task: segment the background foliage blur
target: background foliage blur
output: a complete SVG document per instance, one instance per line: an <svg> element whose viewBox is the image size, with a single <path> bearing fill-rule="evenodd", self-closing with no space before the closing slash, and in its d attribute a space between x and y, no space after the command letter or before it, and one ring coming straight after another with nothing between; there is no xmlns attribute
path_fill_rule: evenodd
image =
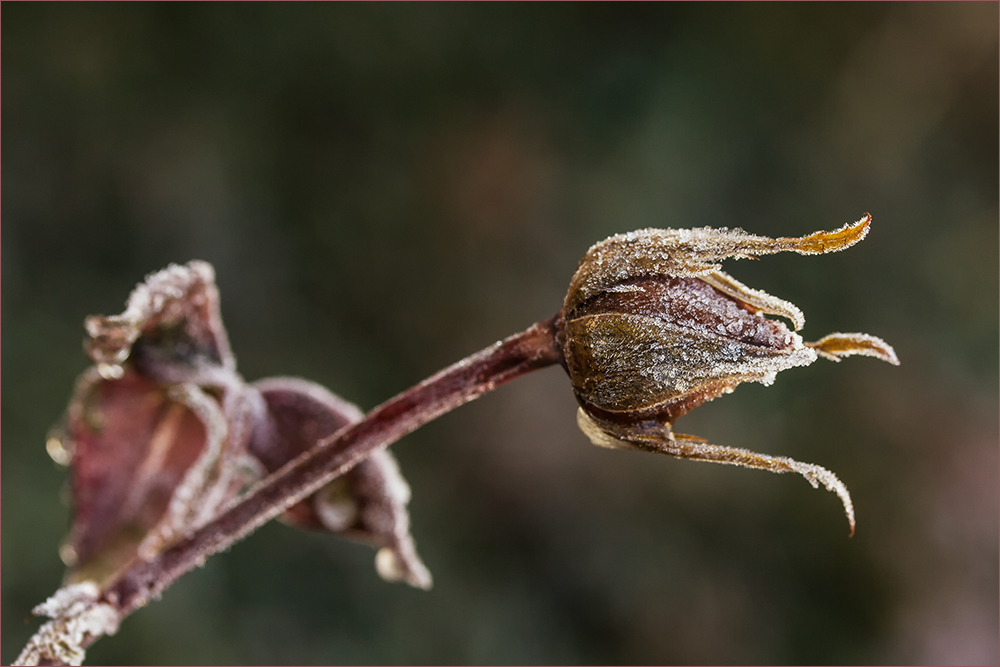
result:
<svg viewBox="0 0 1000 667"><path fill-rule="evenodd" d="M763 235L796 235L839 226L871 210L874 230L862 245L829 257L780 256L727 265L736 278L798 304L807 315L807 340L835 331L865 331L894 344L901 368L861 358L788 371L770 388L751 384L682 418L678 429L719 442L829 466L848 484L858 509L858 534L851 540L837 499L797 478L594 448L576 428L570 384L558 368L526 377L424 428L393 448L412 487L414 535L437 584L430 594L380 581L367 548L273 524L184 579L90 652L91 663L996 663L998 659L998 12L997 3L781 4L2 4L3 157L2 659L9 663L38 623L24 619L61 581L57 547L68 525L63 471L46 456L43 442L86 362L80 348L84 315L119 313L133 284L170 262L205 259L217 269L231 342L247 379L288 373L316 380L367 409L446 365L557 310L577 261L589 245L611 234L647 226L738 226Z"/></svg>

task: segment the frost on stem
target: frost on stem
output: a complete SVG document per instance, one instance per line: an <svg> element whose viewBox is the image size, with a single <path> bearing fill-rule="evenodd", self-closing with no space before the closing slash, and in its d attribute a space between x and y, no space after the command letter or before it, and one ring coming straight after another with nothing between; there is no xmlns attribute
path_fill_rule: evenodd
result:
<svg viewBox="0 0 1000 667"><path fill-rule="evenodd" d="M703 228L686 230L648 229L615 236L593 246L581 261L564 302L564 357L580 406L578 424L595 445L616 448L635 448L689 459L716 462L774 471L802 473L815 487L820 483L840 496L853 533L855 512L846 488L832 472L811 464L706 443L698 438L673 433L672 424L678 417L750 380L770 386L779 371L813 363L819 355L836 361L850 355L870 355L892 364L899 363L891 346L873 335L835 333L809 344L782 322L764 317L771 314L789 319L796 331L806 324L802 312L793 304L748 287L720 270L718 262L728 257L743 258L786 251L817 255L847 248L866 237L872 220L867 214L860 221L830 232L817 232L803 237L771 239L735 230Z"/></svg>
<svg viewBox="0 0 1000 667"><path fill-rule="evenodd" d="M103 635L113 635L117 631L119 620L118 612L108 604L98 602L99 589L92 581L65 586L43 603L34 608L33 614L50 618L31 639L13 664L18 665L81 665L85 655L85 647L95 639Z"/></svg>

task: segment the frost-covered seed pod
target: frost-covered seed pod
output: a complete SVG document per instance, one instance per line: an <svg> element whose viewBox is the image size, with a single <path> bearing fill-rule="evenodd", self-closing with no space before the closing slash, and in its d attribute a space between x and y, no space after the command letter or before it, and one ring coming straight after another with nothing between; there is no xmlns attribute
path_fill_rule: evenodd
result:
<svg viewBox="0 0 1000 667"><path fill-rule="evenodd" d="M673 433L672 424L682 414L751 380L770 385L779 371L812 363L819 356L835 360L858 353L898 364L894 350L881 339L865 334L832 334L809 344L782 322L765 317L774 314L788 319L796 331L804 325L804 314L792 304L746 286L721 271L717 262L728 257L745 258L785 251L817 255L847 248L865 237L871 224L869 215L832 232L818 232L804 237L771 239L728 229L647 229L612 237L588 249L573 278L560 316L563 355L580 407L577 422L594 444L615 448L636 448L688 458L803 474L814 485L821 483L840 494L853 529L853 510L847 490L833 474L819 466L706 443L699 438Z"/></svg>

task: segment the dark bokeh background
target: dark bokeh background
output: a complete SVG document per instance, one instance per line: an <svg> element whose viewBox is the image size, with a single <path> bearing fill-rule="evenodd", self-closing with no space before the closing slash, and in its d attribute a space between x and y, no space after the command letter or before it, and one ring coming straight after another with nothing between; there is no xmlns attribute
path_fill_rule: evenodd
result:
<svg viewBox="0 0 1000 667"><path fill-rule="evenodd" d="M2 662L11 662L37 624L27 614L60 583L59 543L69 525L62 470L47 457L43 442L86 362L81 350L85 314L120 312L133 284L168 263L203 258L216 266L226 322L244 376L296 374L318 381L367 409L459 358L556 312L577 261L589 245L613 233L649 226L738 226L763 235L799 235L874 214L874 229L863 245L830 257L781 256L726 265L738 279L797 303L807 315L807 340L835 331L866 331L895 344L901 368L862 358L787 371L771 388L751 384L681 419L679 429L717 442L816 462L837 472L853 492L860 524L851 540L837 499L797 478L594 448L576 429L570 386L559 368L538 372L440 419L393 447L411 484L414 534L437 583L430 594L380 581L367 548L273 524L191 574L91 650L92 663L998 663L998 8L996 3L692 5L17 4L2 4L2 365Z"/></svg>

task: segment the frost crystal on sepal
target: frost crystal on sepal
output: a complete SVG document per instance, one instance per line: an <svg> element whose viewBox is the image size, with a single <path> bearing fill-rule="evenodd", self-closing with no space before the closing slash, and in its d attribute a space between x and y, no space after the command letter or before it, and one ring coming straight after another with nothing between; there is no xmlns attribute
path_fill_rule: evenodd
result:
<svg viewBox="0 0 1000 667"><path fill-rule="evenodd" d="M813 343L806 344L815 350L817 354L827 359L838 362L844 357L856 355L875 357L893 365L899 365L899 361L893 348L887 343L878 337L861 333L832 333Z"/></svg>
<svg viewBox="0 0 1000 667"><path fill-rule="evenodd" d="M703 276L719 269L718 261L728 258L746 258L787 251L803 254L820 254L845 249L862 240L868 234L871 218L867 213L862 219L830 232L817 232L803 237L774 239L749 234L739 229L712 228L680 229L645 229L613 236L595 245L588 250L571 282L566 304L568 310L608 287L627 279L643 276L665 275L677 277L694 277Z"/></svg>
<svg viewBox="0 0 1000 667"><path fill-rule="evenodd" d="M769 471L777 473L794 472L806 478L815 489L821 482L826 489L837 494L843 503L845 514L849 522L851 536L855 529L855 516L853 504L848 490L834 473L818 465L805 463L786 457L777 457L753 452L743 449L714 445L694 436L673 433L669 423L650 430L621 430L610 424L599 424L580 407L577 416L578 426L594 445L611 449L632 449L667 454L678 458L719 463Z"/></svg>

